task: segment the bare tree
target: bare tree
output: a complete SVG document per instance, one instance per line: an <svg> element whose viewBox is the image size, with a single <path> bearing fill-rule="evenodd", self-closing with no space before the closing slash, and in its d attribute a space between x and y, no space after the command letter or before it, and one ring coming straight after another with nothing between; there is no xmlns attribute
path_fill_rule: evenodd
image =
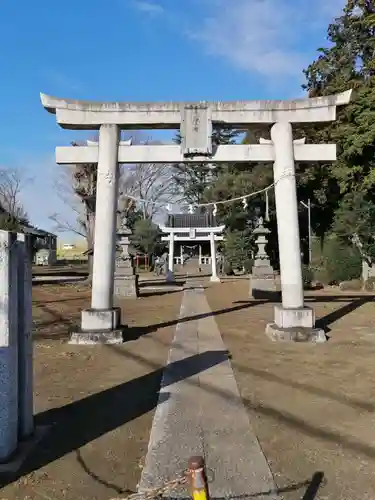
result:
<svg viewBox="0 0 375 500"><path fill-rule="evenodd" d="M88 250L88 256L90 275L92 270L92 251L94 244L95 218L96 210L97 164L79 164L61 167L59 178L55 185L58 195L65 205L71 209L68 217L58 213L54 213L50 218L55 224L55 230L59 232L70 232L86 239ZM130 211L134 203L124 196L120 196L118 203L118 213L120 219ZM71 146L80 146L74 141Z"/></svg>
<svg viewBox="0 0 375 500"><path fill-rule="evenodd" d="M137 204L142 212L144 220L147 218L152 219L160 210L161 206L173 202L175 197L175 191L173 187L172 169L169 165L161 164L136 164L131 170L125 171L121 178L122 182L129 187L123 190L125 194L131 195L137 198Z"/></svg>
<svg viewBox="0 0 375 500"><path fill-rule="evenodd" d="M97 169L96 164L79 164L61 168L59 180L54 185L60 198L71 211L68 217L58 213L55 213L49 217L55 224L55 230L59 232L70 232L86 239L89 251L93 247L95 223L96 193ZM92 268L92 256L90 251L88 256L90 273ZM71 145L75 146L78 144L74 143Z"/></svg>
<svg viewBox="0 0 375 500"><path fill-rule="evenodd" d="M137 206L142 212L144 219L152 219L160 210L162 206L176 202L176 188L174 178L172 165L164 164L146 163L148 164L123 165L121 170L120 185L120 192L126 195L132 196L137 202ZM142 144L159 144L156 142L150 141L146 141Z"/></svg>
<svg viewBox="0 0 375 500"><path fill-rule="evenodd" d="M133 211L136 207L142 211L144 218L153 218L160 209L160 205L172 203L176 191L173 187L173 178L171 166L164 164L140 164L138 165L121 165L120 170L118 204L117 208L118 224ZM55 223L56 230L60 232L72 232L86 239L89 250L93 249L95 222L97 174L97 164L81 164L69 166L63 169L59 180L56 184L56 189L61 200L71 209L70 218L64 217L60 214L55 213L50 217ZM142 143L136 132L132 142ZM92 251L89 255L90 271L91 269ZM74 141L73 146L80 145Z"/></svg>
<svg viewBox="0 0 375 500"><path fill-rule="evenodd" d="M25 178L22 173L22 172L17 169L12 169L2 167L4 168L0 168L0 207L4 213L3 217L8 218L8 223L12 222L15 226L21 222L27 222L28 218L27 214L21 201L21 194L24 187L30 180Z"/></svg>

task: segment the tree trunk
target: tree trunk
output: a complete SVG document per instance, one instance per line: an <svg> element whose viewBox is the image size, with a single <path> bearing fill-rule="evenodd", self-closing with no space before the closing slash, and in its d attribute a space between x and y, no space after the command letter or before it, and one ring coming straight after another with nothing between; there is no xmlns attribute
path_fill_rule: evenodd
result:
<svg viewBox="0 0 375 500"><path fill-rule="evenodd" d="M93 255L88 255L88 275L86 280L84 280L84 283L90 285L91 287L92 282L93 264Z"/></svg>

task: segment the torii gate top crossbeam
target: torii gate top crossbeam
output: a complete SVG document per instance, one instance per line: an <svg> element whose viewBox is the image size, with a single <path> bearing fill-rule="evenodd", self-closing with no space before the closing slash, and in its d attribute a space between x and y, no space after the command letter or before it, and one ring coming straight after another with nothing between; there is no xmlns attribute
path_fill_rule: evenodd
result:
<svg viewBox="0 0 375 500"><path fill-rule="evenodd" d="M195 103L181 102L158 102L152 103L138 102L101 102L63 99L41 94L41 101L46 110L56 115L57 122L61 127L71 129L97 129L104 124L115 124L124 129L174 129L179 128L183 119L184 110L195 109L208 110L212 123L229 124L236 128L243 128L252 123L260 123L269 124L281 121L293 123L333 121L336 117L336 106L347 104L350 100L351 90L339 94L328 96L313 98L290 100L266 100L199 102Z"/></svg>

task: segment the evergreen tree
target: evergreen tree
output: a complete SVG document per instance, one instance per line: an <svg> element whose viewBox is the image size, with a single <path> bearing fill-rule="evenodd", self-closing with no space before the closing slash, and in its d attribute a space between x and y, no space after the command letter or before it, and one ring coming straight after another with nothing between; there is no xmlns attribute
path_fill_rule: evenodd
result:
<svg viewBox="0 0 375 500"><path fill-rule="evenodd" d="M134 248L149 256L149 261L153 263L153 258L155 254L159 253L161 249L164 245L161 241L161 232L158 226L149 219L137 219L134 224L133 233L131 236L131 241Z"/></svg>
<svg viewBox="0 0 375 500"><path fill-rule="evenodd" d="M352 101L349 105L337 109L337 121L326 125L300 128L302 133L307 136L309 142L322 143L336 142L338 149L338 159L334 164L324 165L307 165L298 169L299 190L315 202L314 217L316 233L322 237L330 228L335 217L335 213L340 205L340 218L343 210L358 209L358 205L351 205L356 198L345 196L353 192L359 193L370 203L374 203L375 199L375 44L375 8L373 0L349 0L342 14L328 28L329 47L318 49L319 56L304 72L307 80L304 86L310 97L323 96L353 89ZM363 217L369 212L364 211Z"/></svg>
<svg viewBox="0 0 375 500"><path fill-rule="evenodd" d="M346 195L341 202L337 211L336 211L333 229L336 235L348 245L353 245L357 248L364 259L371 263L375 262L375 204L371 201L364 197L361 193L353 192Z"/></svg>

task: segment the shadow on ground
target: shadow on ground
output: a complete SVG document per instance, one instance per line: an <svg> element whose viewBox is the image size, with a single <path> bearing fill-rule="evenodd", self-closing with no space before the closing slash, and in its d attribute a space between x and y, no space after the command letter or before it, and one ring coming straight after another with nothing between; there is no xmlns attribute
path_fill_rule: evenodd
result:
<svg viewBox="0 0 375 500"><path fill-rule="evenodd" d="M243 304L236 305L229 308L225 308L204 313L179 318L164 322L154 324L149 326L155 328L162 328L176 325L182 323L198 320L213 316L214 317L218 315L224 314L239 310L245 309L256 306L262 304L269 302L267 301L250 301Z"/></svg>
<svg viewBox="0 0 375 500"><path fill-rule="evenodd" d="M296 381L289 378L281 377L271 371L262 370L234 362L230 353L228 353L228 357L231 361L233 368L239 372L246 373L263 380L280 384L280 385L306 392L313 395L322 397L339 402L340 403L362 411L366 411L371 413L375 411L375 405L366 401L346 396L339 393L330 391L326 389L302 382ZM165 346L168 344L161 339L153 338L153 341ZM123 351L125 357L134 357L126 351ZM180 343L174 343L174 347L181 347ZM136 360L142 362L143 358L137 357Z"/></svg>
<svg viewBox="0 0 375 500"><path fill-rule="evenodd" d="M43 275L43 280L34 280L33 278L32 285L33 287L37 286L50 285L55 285L76 284L81 284L86 282L86 276L80 276L76 277L70 276L62 276L61 279L57 279L49 278L47 274L45 278Z"/></svg>
<svg viewBox="0 0 375 500"><path fill-rule="evenodd" d="M164 279L158 279L156 278L151 280L139 281L139 287L140 289L148 287L161 287L166 288L176 286L181 286L185 285L186 281L186 279L176 279L175 281L169 282L167 282L164 277Z"/></svg>
<svg viewBox="0 0 375 500"><path fill-rule="evenodd" d="M33 340L67 340L72 331L78 331L80 326L77 319L70 319L63 315L51 309L45 305L41 305L43 310L50 313L53 319L46 321L39 325L36 323L34 326ZM268 302L266 301L253 301L227 308L200 314L178 318L172 320L139 327L126 327L124 331L124 342L128 341L135 340L144 335L146 335L159 329L170 326L174 326L178 324L197 320L212 316L223 314L256 306ZM66 330L57 332L49 331L37 331L38 327L46 329L61 325L66 327Z"/></svg>
<svg viewBox="0 0 375 500"><path fill-rule="evenodd" d="M140 290L140 297L146 297L159 296L177 293L181 292L181 289L177 289L173 290Z"/></svg>
<svg viewBox="0 0 375 500"><path fill-rule="evenodd" d="M212 316L214 317L220 315L265 304L274 304L278 302L266 299L260 300L235 301L233 307L225 308L195 315L178 318L172 320L139 327L129 327L125 328L124 337L125 341L135 340L144 335L146 335L157 330L157 329L197 320ZM344 302L345 304L337 309L318 319L316 323L317 327L324 329L327 334L331 330L330 325L341 318L359 308L364 304L375 301L375 295L326 295L311 295L306 297L305 301L307 305L314 303ZM70 319L63 315L51 309L46 304L37 304L53 316L53 319L44 322L40 325L36 324L36 329L39 326L45 329L56 326L65 326L67 330L58 332L40 331L36 331L33 336L34 340L61 340L68 339L71 331L79 329L79 322L75 319ZM144 291L140 293L142 297L161 295L180 292L179 290L159 290L157 291Z"/></svg>
<svg viewBox="0 0 375 500"><path fill-rule="evenodd" d="M83 471L95 481L109 489L113 490L117 493L121 495L128 495L136 493L135 491L126 488L122 488L115 484L111 483L107 481L103 478L97 475L94 471L90 469L83 457L80 449L75 451L78 465L80 466Z"/></svg>
<svg viewBox="0 0 375 500"><path fill-rule="evenodd" d="M78 276L87 277L89 273L87 269L81 269L83 268L78 269L64 268L49 268L45 269L41 268L36 268L34 267L32 271L32 277L41 276L66 276L71 277Z"/></svg>
<svg viewBox="0 0 375 500"><path fill-rule="evenodd" d="M328 326L359 308L363 305L375 301L375 295L309 295L305 297L305 304L309 305L312 303L328 303L335 302L339 303L344 302L345 304L337 309L317 319L316 323L316 327L324 329L327 334L332 329ZM264 303L268 303L272 304L277 302L271 299L272 300L254 301L250 300L246 301L236 301L232 303L253 306Z"/></svg>
<svg viewBox="0 0 375 500"><path fill-rule="evenodd" d="M76 318L70 318L66 315L59 313L47 305L49 303L37 303L38 307L48 314L52 316L52 320L42 321L33 321L33 340L66 340L69 338L71 331L76 330L80 327ZM54 331L54 327L58 327L58 331Z"/></svg>
<svg viewBox="0 0 375 500"><path fill-rule="evenodd" d="M327 332L331 331L330 326L333 323L361 307L361 306L370 302L374 302L375 298L375 295L362 296L358 296L353 295L349 296L338 296L322 297L317 296L313 298L315 302L349 302L341 307L319 318L316 323L316 326L323 329ZM310 297L307 297L307 302L309 302Z"/></svg>
<svg viewBox="0 0 375 500"><path fill-rule="evenodd" d="M358 399L347 397L338 393L334 393L322 388L308 384L296 381L283 377L281 377L271 372L237 364L232 362L233 366L237 371L250 374L255 377L264 380L277 383L281 385L306 392L315 396L318 396L333 400L356 409L367 411L371 413L375 411L375 405Z"/></svg>
<svg viewBox="0 0 375 500"><path fill-rule="evenodd" d="M362 442L351 436L346 436L333 429L318 427L288 412L255 402L248 398L242 398L244 406L251 412L261 416L266 416L291 428L295 429L308 436L316 437L343 447L370 459L375 460L375 448L369 444ZM120 355L130 359L133 359L150 367L154 367L154 363L138 355L133 354L118 346L106 346ZM200 382L199 387L209 393L214 393L219 395L226 399L231 399L232 395L228 394L225 390ZM371 411L369 406L365 407L365 403L353 400L345 400L346 403ZM196 381L192 380L188 382L194 386ZM327 392L326 396L331 398L331 393ZM311 389L308 385L306 388Z"/></svg>
<svg viewBox="0 0 375 500"><path fill-rule="evenodd" d="M1 475L0 488L24 475L36 470L80 448L90 442L154 409L158 403L159 392L163 368L158 368L148 374L66 405L38 414L35 419L36 425L51 426L50 431L27 460L21 469L16 475ZM227 351L208 351L168 364L169 373L174 375L167 380L171 384L186 379L220 363L227 358ZM169 393L160 393L159 405L165 403L169 397Z"/></svg>

